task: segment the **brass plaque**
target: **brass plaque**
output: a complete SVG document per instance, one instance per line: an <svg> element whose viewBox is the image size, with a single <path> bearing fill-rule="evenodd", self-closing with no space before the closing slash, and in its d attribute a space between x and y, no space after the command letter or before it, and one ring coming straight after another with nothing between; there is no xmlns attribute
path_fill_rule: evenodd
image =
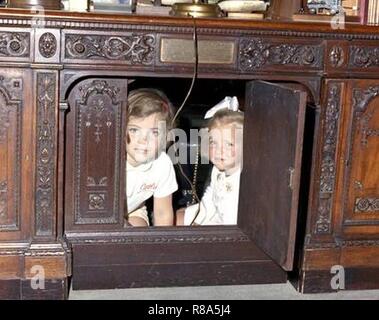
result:
<svg viewBox="0 0 379 320"><path fill-rule="evenodd" d="M235 59L235 45L234 41L200 40L198 42L198 51L199 63L208 64L233 64ZM192 63L195 61L194 48L194 43L192 39L182 39L162 38L161 41L160 60L165 63Z"/></svg>

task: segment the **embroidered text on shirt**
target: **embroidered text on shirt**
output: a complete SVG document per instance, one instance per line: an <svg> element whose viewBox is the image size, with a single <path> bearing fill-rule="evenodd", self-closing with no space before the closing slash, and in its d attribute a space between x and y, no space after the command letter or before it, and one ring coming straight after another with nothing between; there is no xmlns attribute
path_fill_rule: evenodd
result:
<svg viewBox="0 0 379 320"><path fill-rule="evenodd" d="M153 191L157 189L157 184L155 183L148 184L144 183L145 184L141 185L139 192Z"/></svg>

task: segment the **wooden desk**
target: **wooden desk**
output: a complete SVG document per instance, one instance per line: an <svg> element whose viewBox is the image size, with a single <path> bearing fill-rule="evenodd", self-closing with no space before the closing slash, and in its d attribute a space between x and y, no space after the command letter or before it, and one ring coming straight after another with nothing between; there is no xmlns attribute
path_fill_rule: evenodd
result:
<svg viewBox="0 0 379 320"><path fill-rule="evenodd" d="M261 100L271 93L283 94L282 82L291 83L289 97L295 101L302 91L315 111L311 129L305 123L305 132L310 129L310 150L301 167L298 157L295 191L281 198L289 209L279 220L285 225L286 233L275 240L264 238L258 222L266 223L269 232L275 232L276 213L272 212L266 217L247 200L260 191L250 187L246 177L254 173L249 151L245 156L247 172L241 192L239 226L192 229L167 228L141 229L125 229L122 220L124 180L118 173L124 162L122 138L128 82L137 77L190 78L193 71L192 49L193 20L175 18L64 13L49 11L42 17L33 16L29 11L4 9L0 13L0 280L0 296L8 298L66 298L67 280L73 273L74 288L103 288L136 286L197 285L284 282L292 268L299 291L306 292L331 291L332 267L340 265L345 268L346 289L379 288L379 105L379 32L376 26L347 25L345 29L334 30L327 24L291 23L210 19L196 21L200 52L199 79L241 79L253 90L265 80ZM103 133L104 153L95 164L89 164L97 137L83 134L84 123L77 119L75 111L83 107L83 115L96 117L89 105L95 95L102 96L109 118L100 115L97 120L110 122L110 133ZM39 274L38 266L42 266L46 280L46 290L32 290L31 281ZM102 181L88 174L105 168L109 171ZM300 182L301 168L309 168L304 182ZM276 203L271 193L264 201ZM278 239L286 239L285 248L280 247ZM298 211L305 212L295 224ZM254 133L249 125L246 136ZM301 152L302 143L293 155Z"/></svg>

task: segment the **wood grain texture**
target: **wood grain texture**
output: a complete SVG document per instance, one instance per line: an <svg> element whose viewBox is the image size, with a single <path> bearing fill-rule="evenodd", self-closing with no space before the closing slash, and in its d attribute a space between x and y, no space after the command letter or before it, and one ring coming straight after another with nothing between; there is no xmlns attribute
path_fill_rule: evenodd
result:
<svg viewBox="0 0 379 320"><path fill-rule="evenodd" d="M163 245L135 245L109 244L104 246L92 245L75 245L73 255L73 286L74 290L83 289L107 289L120 288L168 286L234 285L252 283L258 284L269 283L284 283L287 277L285 272L253 244L248 242L238 245L221 242L217 244L174 244L166 245L164 251L160 250ZM98 281L93 282L93 277L97 277Z"/></svg>
<svg viewBox="0 0 379 320"><path fill-rule="evenodd" d="M285 84L280 85L257 81L248 83L246 90L246 102L244 136L244 157L241 183L239 209L239 224L245 232L279 264L286 270L292 270L296 232L296 224L298 211L302 153L306 100L306 92L299 86L293 86Z"/></svg>

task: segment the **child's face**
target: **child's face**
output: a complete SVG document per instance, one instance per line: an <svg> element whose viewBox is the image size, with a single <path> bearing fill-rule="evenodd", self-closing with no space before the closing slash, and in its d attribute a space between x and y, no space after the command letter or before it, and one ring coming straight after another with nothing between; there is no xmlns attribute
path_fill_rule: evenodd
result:
<svg viewBox="0 0 379 320"><path fill-rule="evenodd" d="M128 137L127 142L127 149L128 161L131 165L136 166L150 162L157 158L159 148L161 144L165 130L164 128L165 122L161 121L157 114L153 114L145 118L141 118L131 117L128 122L127 129L127 133Z"/></svg>
<svg viewBox="0 0 379 320"><path fill-rule="evenodd" d="M242 163L243 147L243 129L235 124L231 123L232 124L218 126L210 130L209 135L210 139L209 144L209 154L211 162L221 171L225 171L226 174L231 174L241 167Z"/></svg>

